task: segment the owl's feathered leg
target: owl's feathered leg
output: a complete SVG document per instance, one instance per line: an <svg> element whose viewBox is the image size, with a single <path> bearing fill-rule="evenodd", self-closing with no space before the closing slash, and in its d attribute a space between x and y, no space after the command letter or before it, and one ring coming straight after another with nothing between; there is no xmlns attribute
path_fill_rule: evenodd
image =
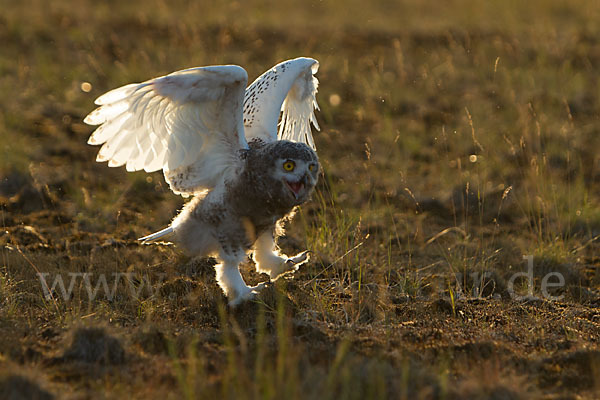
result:
<svg viewBox="0 0 600 400"><path fill-rule="evenodd" d="M217 282L228 298L230 306L235 306L246 300L252 299L266 286L266 282L257 285L252 287L246 285L239 271L239 265L243 260L245 256L245 252L241 251L230 254L221 253L220 258L223 263L215 265Z"/></svg>
<svg viewBox="0 0 600 400"><path fill-rule="evenodd" d="M288 257L284 254L279 254L277 247L275 243L271 232L265 232L258 237L255 244L254 259L256 266L257 273L265 273L269 275L272 282L287 273L297 271L299 266L309 260L309 251L304 251L293 257Z"/></svg>

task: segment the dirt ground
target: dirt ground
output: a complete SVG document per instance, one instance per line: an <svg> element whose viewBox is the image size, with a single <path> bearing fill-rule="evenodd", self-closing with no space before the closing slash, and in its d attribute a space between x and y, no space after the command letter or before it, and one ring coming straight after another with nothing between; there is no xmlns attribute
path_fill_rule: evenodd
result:
<svg viewBox="0 0 600 400"><path fill-rule="evenodd" d="M193 3L181 1L82 2L29 0L17 3L0 0L0 315L0 399L206 398L591 399L600 397L600 80L600 4L580 0L515 2L346 1ZM94 161L98 148L85 144L93 129L82 122L97 96L113 88L193 66L237 63L246 69L251 80L276 63L299 55L319 59L319 131L314 134L323 172L312 201L301 207L278 244L288 254L310 249L313 258L294 275L263 290L258 299L231 310L214 279L214 259L189 259L171 245L140 245L135 239L165 227L186 201L170 192L161 174L130 173ZM241 270L251 284L266 280L248 259Z"/></svg>

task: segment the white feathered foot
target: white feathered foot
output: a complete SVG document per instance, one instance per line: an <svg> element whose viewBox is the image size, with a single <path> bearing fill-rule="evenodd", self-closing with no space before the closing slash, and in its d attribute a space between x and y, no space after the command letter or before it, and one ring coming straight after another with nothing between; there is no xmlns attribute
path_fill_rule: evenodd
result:
<svg viewBox="0 0 600 400"><path fill-rule="evenodd" d="M278 254L273 237L270 233L264 233L256 240L254 255L254 260L256 264L256 269L258 273L265 273L269 275L271 281L275 281L284 275L297 271L302 264L306 263L309 259L309 251L302 252L292 257L288 257L283 254Z"/></svg>
<svg viewBox="0 0 600 400"><path fill-rule="evenodd" d="M255 286L247 286L242 277L239 270L239 265L245 256L243 252L231 255L229 254L221 254L220 257L223 263L215 265L216 275L217 282L229 300L229 306L234 307L245 301L255 298L258 293L268 285L268 282L263 282Z"/></svg>

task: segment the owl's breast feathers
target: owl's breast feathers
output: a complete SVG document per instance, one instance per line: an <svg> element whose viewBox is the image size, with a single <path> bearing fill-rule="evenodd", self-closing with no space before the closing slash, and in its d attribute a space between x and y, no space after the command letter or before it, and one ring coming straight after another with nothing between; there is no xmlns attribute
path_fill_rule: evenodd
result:
<svg viewBox="0 0 600 400"><path fill-rule="evenodd" d="M316 154L307 144L281 141L266 143L258 138L249 142L249 149L243 151L240 156L243 161L243 169L238 175L235 181L228 183L227 200L233 207L236 213L241 217L248 218L255 226L258 232L271 228L275 222L291 212L297 204L287 193L288 189L281 180L276 178L274 172L276 168L276 159L298 159L311 162L319 162Z"/></svg>

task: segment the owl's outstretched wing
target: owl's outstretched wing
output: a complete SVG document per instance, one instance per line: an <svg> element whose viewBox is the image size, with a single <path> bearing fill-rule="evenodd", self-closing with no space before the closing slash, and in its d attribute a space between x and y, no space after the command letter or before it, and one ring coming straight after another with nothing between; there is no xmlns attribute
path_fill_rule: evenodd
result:
<svg viewBox="0 0 600 400"><path fill-rule="evenodd" d="M107 161L109 166L114 167L125 165L128 171L144 170L148 172L162 170L173 191L182 194L190 194L215 187L220 181L233 175L238 168L240 149L249 148L244 135L242 107L244 92L247 82L247 73L243 68L231 65L187 69L141 83L127 85L100 96L95 102L99 107L87 116L83 122L92 125L100 125L89 138L88 144L102 145L96 160L100 162Z"/></svg>
<svg viewBox="0 0 600 400"><path fill-rule="evenodd" d="M318 62L311 58L295 58L278 64L260 76L247 88L244 99L244 123L247 141L257 137L265 141L286 140L305 143L315 149L310 123L314 125L316 129L320 130L315 115L315 109L319 109L316 99L318 80L314 75L317 71L319 66ZM281 120L278 131L277 125L281 113Z"/></svg>

